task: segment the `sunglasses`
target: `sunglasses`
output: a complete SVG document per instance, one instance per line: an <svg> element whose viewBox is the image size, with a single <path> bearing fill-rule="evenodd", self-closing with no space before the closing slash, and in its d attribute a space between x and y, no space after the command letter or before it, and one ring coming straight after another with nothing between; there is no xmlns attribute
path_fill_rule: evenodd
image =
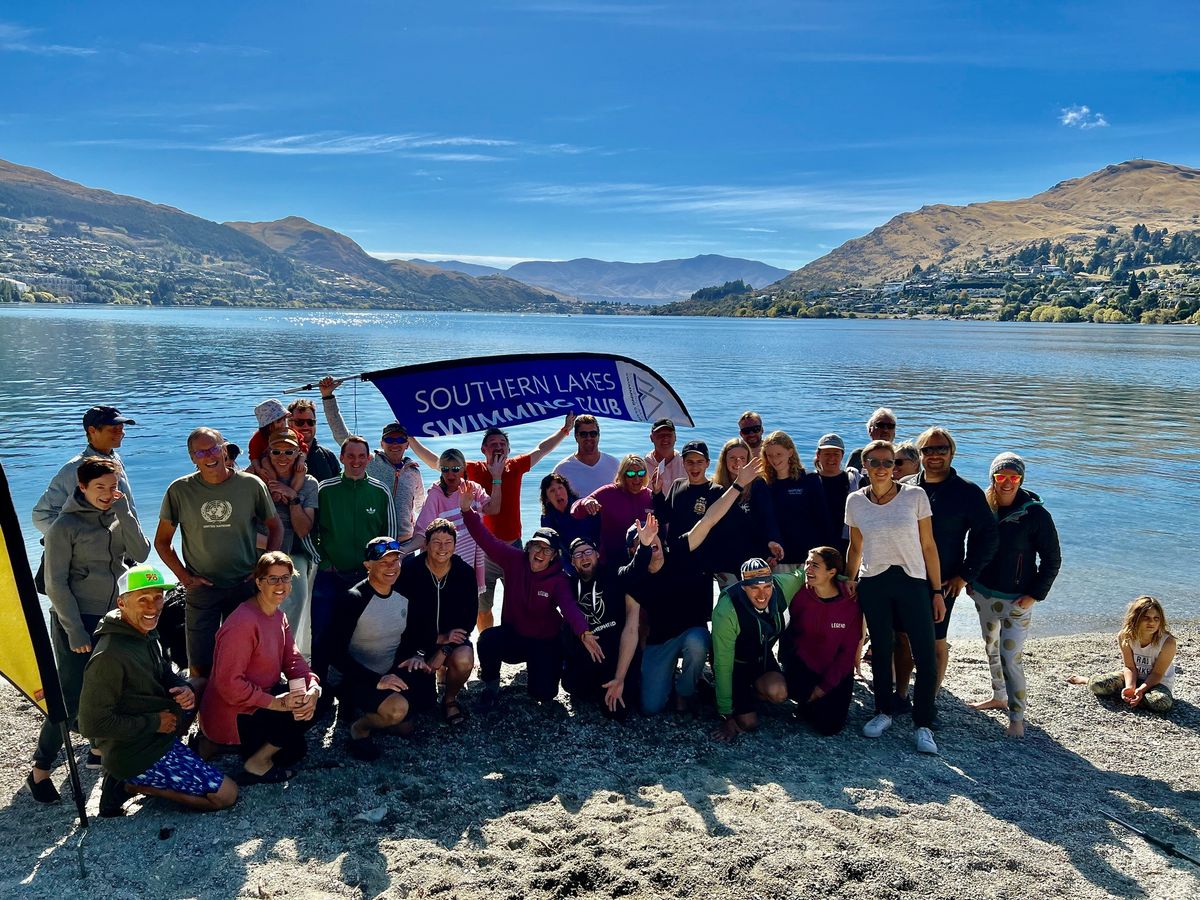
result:
<svg viewBox="0 0 1200 900"><path fill-rule="evenodd" d="M217 457L224 453L225 448L221 446L215 446L210 448L199 450L194 450L190 452L194 458L201 459Z"/></svg>
<svg viewBox="0 0 1200 900"><path fill-rule="evenodd" d="M739 429L741 434L754 434L761 433L764 428L760 425L753 425L749 426L746 426Z"/></svg>
<svg viewBox="0 0 1200 900"><path fill-rule="evenodd" d="M997 473L992 476L994 482L998 485L1008 484L1017 485L1022 481L1022 476L1015 473L1009 474Z"/></svg>
<svg viewBox="0 0 1200 900"><path fill-rule="evenodd" d="M893 430L897 427L895 422L890 422L885 421L873 423L871 427L875 429L888 430Z"/></svg>
<svg viewBox="0 0 1200 900"><path fill-rule="evenodd" d="M399 444L408 443L409 441L408 436L395 436L389 435L382 438L383 443L388 444Z"/></svg>
<svg viewBox="0 0 1200 900"><path fill-rule="evenodd" d="M263 576L260 580L265 581L271 585L276 586L286 584L292 582L292 575L271 575Z"/></svg>
<svg viewBox="0 0 1200 900"><path fill-rule="evenodd" d="M577 438L581 438L585 439L592 438L598 438L600 433L599 430L582 431L582 430L576 433Z"/></svg>
<svg viewBox="0 0 1200 900"><path fill-rule="evenodd" d="M315 418L292 418L291 423L296 426L303 427L308 427L315 426L316 422Z"/></svg>
<svg viewBox="0 0 1200 900"><path fill-rule="evenodd" d="M933 455L944 455L950 453L950 446L947 444L941 444L937 445L930 445L920 448L920 452L922 456Z"/></svg>
<svg viewBox="0 0 1200 900"><path fill-rule="evenodd" d="M389 552L403 552L399 541L391 540L383 543L372 544L368 549L367 557L368 561L377 561Z"/></svg>
<svg viewBox="0 0 1200 900"><path fill-rule="evenodd" d="M895 466L896 461L893 459L867 458L865 461L870 468L891 468Z"/></svg>
<svg viewBox="0 0 1200 900"><path fill-rule="evenodd" d="M276 449L272 448L270 451L270 456L280 456L293 457L300 451L293 449Z"/></svg>
<svg viewBox="0 0 1200 900"><path fill-rule="evenodd" d="M463 470L462 466L443 466L439 469L443 474L450 473L459 473Z"/></svg>
<svg viewBox="0 0 1200 900"><path fill-rule="evenodd" d="M646 476L648 470L644 469L631 470L624 470L624 474L627 478L642 477Z"/></svg>

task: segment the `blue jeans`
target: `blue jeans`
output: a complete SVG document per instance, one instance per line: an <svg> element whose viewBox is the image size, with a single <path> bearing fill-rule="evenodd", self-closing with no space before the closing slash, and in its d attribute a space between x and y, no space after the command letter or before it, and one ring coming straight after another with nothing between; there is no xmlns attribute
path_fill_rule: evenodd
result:
<svg viewBox="0 0 1200 900"><path fill-rule="evenodd" d="M711 644L711 637L707 628L698 626L686 630L670 640L659 644L648 644L644 647L642 662L642 714L651 715L659 713L666 705L673 687L678 697L690 698L694 693L707 661ZM676 678L676 663L681 657L683 661L682 671Z"/></svg>

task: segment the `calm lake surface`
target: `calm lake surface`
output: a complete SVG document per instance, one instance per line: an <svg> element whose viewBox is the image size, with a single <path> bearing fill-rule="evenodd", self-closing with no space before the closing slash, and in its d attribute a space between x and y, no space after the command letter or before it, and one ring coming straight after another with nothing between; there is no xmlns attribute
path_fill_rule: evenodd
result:
<svg viewBox="0 0 1200 900"><path fill-rule="evenodd" d="M1027 487L1041 495L1060 529L1065 564L1051 595L1037 610L1034 627L1043 634L1116 627L1125 604L1140 592L1163 598L1169 617L1200 617L1194 567L1200 555L1200 423L1200 330L1175 327L1057 325L936 321L788 321L691 318L572 317L439 313L13 307L0 309L0 373L7 407L0 449L34 566L41 552L28 513L56 469L83 446L82 410L107 402L135 418L122 449L144 528L152 535L162 494L170 481L192 469L184 444L191 427L210 424L244 447L254 428L254 404L327 373L342 375L440 359L552 349L616 352L646 362L672 383L692 413L697 428L679 430L679 443L702 437L715 453L747 407L760 411L767 427L791 433L807 460L820 434L836 430L852 448L866 442L864 421L876 406L890 405L899 417L898 439L913 438L930 423L947 426L958 439L957 470L972 481L986 481L988 461L1000 450L1015 450L1027 458ZM348 382L338 393L347 423L374 441L392 415L374 386ZM649 450L648 424L604 421L601 447L612 454ZM527 535L538 522L538 479L575 446L570 436L527 479L521 506ZM514 451L528 451L560 423L548 421L511 429ZM979 627L968 599L954 617L953 633L974 635ZM457 445L471 458L478 453L478 436L429 442L438 450ZM322 422L318 437L332 443Z"/></svg>

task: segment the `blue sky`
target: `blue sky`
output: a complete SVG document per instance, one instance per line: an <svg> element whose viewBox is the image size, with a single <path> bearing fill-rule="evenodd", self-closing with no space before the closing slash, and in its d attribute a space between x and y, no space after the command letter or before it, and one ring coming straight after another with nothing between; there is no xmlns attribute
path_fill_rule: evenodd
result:
<svg viewBox="0 0 1200 900"><path fill-rule="evenodd" d="M94 186L165 203L219 221L300 215L345 233L374 253L504 260L591 257L640 261L724 252L794 268L897 214L924 205L1027 196L1114 162L1139 156L1200 165L1200 55L1193 46L1195 4L1163 2L1142 10L1129 3L807 2L498 0L494 2L351 2L8 4L0 8L0 157Z"/></svg>

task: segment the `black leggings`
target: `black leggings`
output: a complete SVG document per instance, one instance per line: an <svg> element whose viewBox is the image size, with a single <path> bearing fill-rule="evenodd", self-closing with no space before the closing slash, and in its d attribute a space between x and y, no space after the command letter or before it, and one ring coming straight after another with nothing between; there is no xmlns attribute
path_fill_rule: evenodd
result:
<svg viewBox="0 0 1200 900"><path fill-rule="evenodd" d="M876 713L893 714L894 682L891 663L893 654L895 622L899 624L907 635L916 669L913 702L913 722L916 727L929 727L932 723L937 679L934 628L929 584L924 580L911 577L899 566L892 566L878 575L862 578L858 585L859 604L866 618L872 645L872 681Z"/></svg>
<svg viewBox="0 0 1200 900"><path fill-rule="evenodd" d="M813 689L823 681L822 676L809 668L795 656L784 656L784 669L789 695L798 705L798 714L821 735L829 736L841 733L847 720L853 692L853 673L849 674L831 690L819 699L809 702Z"/></svg>
<svg viewBox="0 0 1200 900"><path fill-rule="evenodd" d="M237 724L240 741L240 756L244 760L252 756L267 743L280 748L273 759L273 764L287 767L303 759L307 752L305 733L313 725L313 720L296 720L291 713L261 708L250 714L238 714Z"/></svg>
<svg viewBox="0 0 1200 900"><path fill-rule="evenodd" d="M553 699L557 695L563 667L563 648L559 636L542 639L521 636L509 625L504 624L483 630L478 639L478 652L481 678L485 683L499 681L501 663L527 663L528 693L535 699L544 701Z"/></svg>

